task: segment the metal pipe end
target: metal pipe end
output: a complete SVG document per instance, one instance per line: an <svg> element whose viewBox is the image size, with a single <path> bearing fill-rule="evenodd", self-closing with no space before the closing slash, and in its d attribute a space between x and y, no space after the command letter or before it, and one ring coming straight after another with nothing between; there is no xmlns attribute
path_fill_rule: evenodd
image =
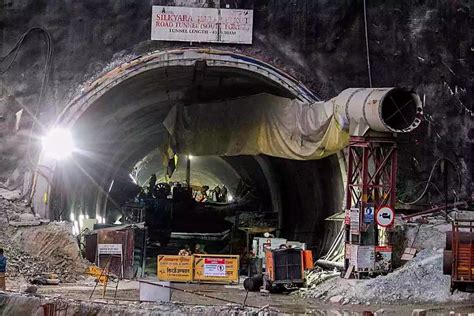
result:
<svg viewBox="0 0 474 316"><path fill-rule="evenodd" d="M383 124L392 132L401 133L406 133L411 131L418 127L422 121L423 109L422 103L418 95L412 91L400 88L392 88L383 97L381 101L381 105L379 109L379 114Z"/></svg>

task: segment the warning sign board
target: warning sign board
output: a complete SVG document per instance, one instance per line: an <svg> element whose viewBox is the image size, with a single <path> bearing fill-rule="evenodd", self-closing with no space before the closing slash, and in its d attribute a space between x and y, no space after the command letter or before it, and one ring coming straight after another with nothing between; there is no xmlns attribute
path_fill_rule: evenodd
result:
<svg viewBox="0 0 474 316"><path fill-rule="evenodd" d="M387 206L382 206L377 210L376 217L376 221L378 225L384 227L388 227L392 225L394 221L395 216L394 211L391 207Z"/></svg>
<svg viewBox="0 0 474 316"><path fill-rule="evenodd" d="M194 256L183 256L163 255L158 256L157 272L158 280L164 281L185 282L191 282L193 279L193 264Z"/></svg>
<svg viewBox="0 0 474 316"><path fill-rule="evenodd" d="M200 282L221 283L239 283L239 256L235 255L194 255L194 281Z"/></svg>
<svg viewBox="0 0 474 316"><path fill-rule="evenodd" d="M225 259L221 258L204 258L204 265L203 269L205 277L206 276L217 276L224 277L226 274L226 270Z"/></svg>
<svg viewBox="0 0 474 316"><path fill-rule="evenodd" d="M105 254L112 255L122 255L122 244L97 244L97 251L99 255L107 255Z"/></svg>
<svg viewBox="0 0 474 316"><path fill-rule="evenodd" d="M374 220L374 216L375 210L374 212L374 207L370 206L367 206L364 211L364 223L372 223Z"/></svg>

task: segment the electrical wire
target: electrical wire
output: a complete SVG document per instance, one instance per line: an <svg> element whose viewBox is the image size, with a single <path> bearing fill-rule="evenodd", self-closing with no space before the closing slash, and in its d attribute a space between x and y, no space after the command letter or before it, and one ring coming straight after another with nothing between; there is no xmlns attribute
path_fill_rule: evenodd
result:
<svg viewBox="0 0 474 316"><path fill-rule="evenodd" d="M49 74L53 57L53 51L54 53L52 38L50 33L46 30L42 28L38 27L34 27L29 29L19 38L14 46L5 56L0 58L0 64L6 61L9 61L7 65L4 69L0 70L0 75L4 74L9 70L10 70L19 53L20 49L24 43L28 36L35 32L39 32L45 36L47 47L46 58L44 68L42 81L41 85L40 92L37 102L33 119L33 124L30 133L29 141L28 145L30 145L32 135L35 125L40 106L43 100L45 93L46 87L48 83L49 79Z"/></svg>
<svg viewBox="0 0 474 316"><path fill-rule="evenodd" d="M438 186L436 186L434 182L423 181L416 184L412 187L413 191L422 185L430 184L429 185L434 187L434 188L439 194L443 194L441 191ZM400 198L403 198L413 193L414 192L407 192L400 194Z"/></svg>
<svg viewBox="0 0 474 316"><path fill-rule="evenodd" d="M366 51L367 65L368 71L369 87L372 88L372 78L371 74L370 55L369 49L368 34L367 17L366 0L363 1L364 15L364 19L365 37Z"/></svg>
<svg viewBox="0 0 474 316"><path fill-rule="evenodd" d="M456 165L453 161L447 158L438 158L435 162L430 172L430 174L427 181L425 182L427 183L425 187L419 197L414 200L409 202L400 200L400 198L398 201L403 204L407 205L411 205L415 204L421 200L425 195L427 192L429 187L432 182L431 180L434 174L434 172L439 162L443 160L451 163L455 169L458 177L458 184L460 188L461 186L461 181L457 166Z"/></svg>

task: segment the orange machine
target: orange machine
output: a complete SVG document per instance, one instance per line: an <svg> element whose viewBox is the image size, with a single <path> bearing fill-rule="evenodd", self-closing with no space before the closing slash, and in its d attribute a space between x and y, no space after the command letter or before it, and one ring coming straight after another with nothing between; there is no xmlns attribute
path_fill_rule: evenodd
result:
<svg viewBox="0 0 474 316"><path fill-rule="evenodd" d="M446 247L444 251L444 256L443 269L445 274L451 274L451 293L456 289L465 290L469 287L474 288L474 220L460 219L454 219L452 226L452 231L446 233Z"/></svg>
<svg viewBox="0 0 474 316"><path fill-rule="evenodd" d="M285 288L283 287L293 285L300 288L304 282L305 256L303 250L291 248L287 249L282 249L266 250L265 254L266 266L266 272L264 276L264 288L270 291L274 291Z"/></svg>

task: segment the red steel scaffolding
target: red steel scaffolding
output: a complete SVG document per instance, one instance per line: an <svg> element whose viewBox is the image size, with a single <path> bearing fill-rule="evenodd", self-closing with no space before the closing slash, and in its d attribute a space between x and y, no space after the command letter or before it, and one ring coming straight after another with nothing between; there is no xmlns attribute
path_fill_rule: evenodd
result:
<svg viewBox="0 0 474 316"><path fill-rule="evenodd" d="M377 211L384 207L394 209L396 197L397 150L396 139L390 136L351 137L348 152L347 186L346 191L346 216L345 221L346 235L345 258L346 277L352 276L359 277L364 273L388 272L391 268L391 247L387 232L393 224L381 227L377 223ZM377 261L385 263L380 265ZM393 223L393 217L390 222Z"/></svg>

